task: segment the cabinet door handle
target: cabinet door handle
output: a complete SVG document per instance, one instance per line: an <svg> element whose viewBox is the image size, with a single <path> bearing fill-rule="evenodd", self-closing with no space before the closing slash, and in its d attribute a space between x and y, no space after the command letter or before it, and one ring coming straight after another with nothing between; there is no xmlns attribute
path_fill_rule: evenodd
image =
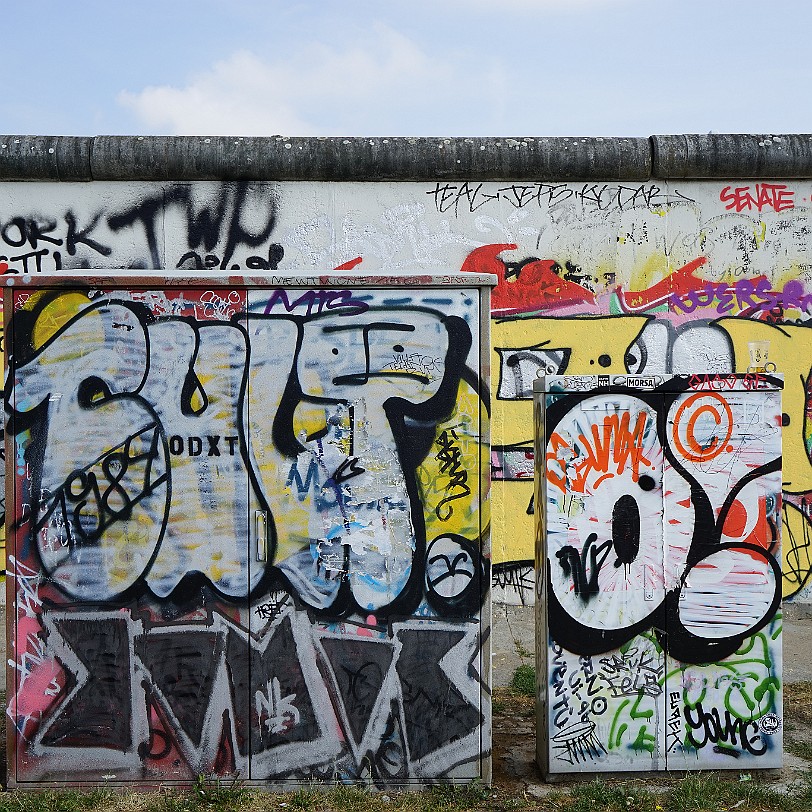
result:
<svg viewBox="0 0 812 812"><path fill-rule="evenodd" d="M255 517L256 541L256 560L262 562L266 561L267 537L267 515L265 511L255 510Z"/></svg>

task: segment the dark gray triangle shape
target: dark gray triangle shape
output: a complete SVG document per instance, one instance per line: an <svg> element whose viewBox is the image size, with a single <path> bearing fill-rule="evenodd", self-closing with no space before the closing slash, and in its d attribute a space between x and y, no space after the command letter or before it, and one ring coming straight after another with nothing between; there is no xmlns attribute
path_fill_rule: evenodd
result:
<svg viewBox="0 0 812 812"><path fill-rule="evenodd" d="M394 653L391 645L361 640L322 638L321 644L333 670L355 743L360 744L393 659Z"/></svg>
<svg viewBox="0 0 812 812"><path fill-rule="evenodd" d="M447 744L463 737L477 729L482 720L481 712L468 702L439 666L439 661L465 636L465 632L449 630L421 630L399 630L397 636L402 645L396 668L400 680L403 700L405 724L411 760L416 761Z"/></svg>
<svg viewBox="0 0 812 812"><path fill-rule="evenodd" d="M154 686L160 691L179 725L196 747L200 747L206 712L208 708L222 650L222 635L215 631L185 629L174 632L151 633L146 632L135 639L135 652L151 675Z"/></svg>
<svg viewBox="0 0 812 812"><path fill-rule="evenodd" d="M106 747L127 752L131 747L131 712L128 706L131 689L128 623L125 618L108 618L92 619L85 617L54 620L54 626L66 644L88 669L87 681L80 687L75 696L57 709L55 719L41 738L42 745L62 747ZM75 685L77 676L70 673L70 681Z"/></svg>

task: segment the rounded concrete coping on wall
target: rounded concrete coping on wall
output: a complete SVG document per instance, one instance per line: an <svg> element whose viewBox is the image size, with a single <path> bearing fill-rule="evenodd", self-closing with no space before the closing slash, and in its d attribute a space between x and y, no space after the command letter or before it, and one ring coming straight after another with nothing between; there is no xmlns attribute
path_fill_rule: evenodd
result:
<svg viewBox="0 0 812 812"><path fill-rule="evenodd" d="M0 180L17 181L168 180L457 181L538 181L683 179L812 178L812 135L707 135L662 135L628 138L527 137L523 138L347 138L148 136L97 136L91 137L0 135Z"/></svg>
<svg viewBox="0 0 812 812"><path fill-rule="evenodd" d="M812 177L812 134L776 135L730 134L708 134L704 135L656 135L651 137L653 175L665 179L802 178Z"/></svg>
<svg viewBox="0 0 812 812"><path fill-rule="evenodd" d="M356 181L472 179L480 180L547 179L567 180L595 178L639 179L651 176L650 146L647 138L398 138L198 137L126 136L69 137L0 135L0 180L285 180Z"/></svg>
<svg viewBox="0 0 812 812"><path fill-rule="evenodd" d="M49 136L9 136L0 136L0 180L38 180L87 181L93 179L90 164L92 138Z"/></svg>

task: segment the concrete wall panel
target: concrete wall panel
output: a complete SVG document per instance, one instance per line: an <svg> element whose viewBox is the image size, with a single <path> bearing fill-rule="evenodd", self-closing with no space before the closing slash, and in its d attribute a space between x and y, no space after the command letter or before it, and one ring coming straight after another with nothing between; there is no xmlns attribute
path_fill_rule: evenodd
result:
<svg viewBox="0 0 812 812"><path fill-rule="evenodd" d="M531 430L527 384L537 364L558 373L746 371L748 341L759 337L771 341L771 358L786 375L784 445L785 460L783 596L792 601L809 601L809 496L812 484L807 406L812 358L807 350L812 284L810 253L810 180L771 178L743 180L732 177L718 180L465 181L198 182L100 181L74 184L41 182L0 184L0 261L16 272L76 267L259 269L309 270L352 266L371 273L489 271L501 277L493 298L493 468L494 594L503 601L532 601L528 563L532 559ZM740 139L720 152L728 169L736 165L737 148L782 157L791 141L759 136L748 148ZM712 173L698 164L702 156L691 139L691 168L682 165L671 141L668 175ZM762 174L765 157L752 172Z"/></svg>

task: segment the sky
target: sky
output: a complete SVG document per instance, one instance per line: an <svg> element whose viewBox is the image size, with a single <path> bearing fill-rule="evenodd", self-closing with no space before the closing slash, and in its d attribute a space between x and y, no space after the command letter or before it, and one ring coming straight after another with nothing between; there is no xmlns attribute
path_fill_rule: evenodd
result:
<svg viewBox="0 0 812 812"><path fill-rule="evenodd" d="M4 3L0 15L4 79L0 93L0 133L20 135L550 136L634 136L706 132L812 133L812 3L805 0L455 0L129 0L30 0Z"/></svg>

